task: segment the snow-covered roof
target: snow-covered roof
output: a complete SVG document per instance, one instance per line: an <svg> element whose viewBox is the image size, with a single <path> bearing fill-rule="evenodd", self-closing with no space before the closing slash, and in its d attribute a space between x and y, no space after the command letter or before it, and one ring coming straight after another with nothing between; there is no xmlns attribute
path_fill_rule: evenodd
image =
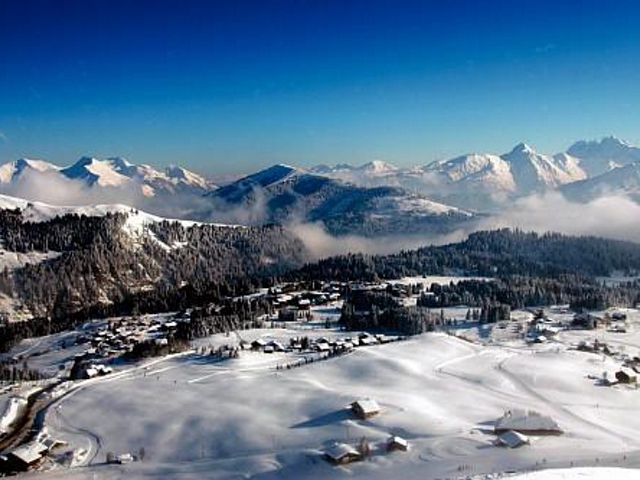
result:
<svg viewBox="0 0 640 480"><path fill-rule="evenodd" d="M371 399L363 399L352 403L351 406L359 408L364 414L369 414L376 413L380 411L380 407L376 401Z"/></svg>
<svg viewBox="0 0 640 480"><path fill-rule="evenodd" d="M343 443L335 443L324 452L330 458L337 461L349 455L359 455L359 453L353 446Z"/></svg>
<svg viewBox="0 0 640 480"><path fill-rule="evenodd" d="M632 369L627 367L622 366L624 367L620 367L620 368L618 371L626 375L630 378L635 378L637 377L637 373Z"/></svg>
<svg viewBox="0 0 640 480"><path fill-rule="evenodd" d="M406 448L408 447L408 441L405 439L401 437L397 436L392 436L387 439L387 445L394 444L402 446Z"/></svg>
<svg viewBox="0 0 640 480"><path fill-rule="evenodd" d="M495 430L500 431L511 430L523 432L533 432L537 431L546 432L562 432L557 423L550 417L534 411L527 411L514 409L506 412L495 424Z"/></svg>
<svg viewBox="0 0 640 480"><path fill-rule="evenodd" d="M529 438L525 435L515 431L511 430L505 432L498 436L497 441L501 444L510 448L516 448L525 444L529 443Z"/></svg>
<svg viewBox="0 0 640 480"><path fill-rule="evenodd" d="M38 442L32 442L17 448L11 452L11 455L17 458L26 464L30 464L39 460L48 449L46 446Z"/></svg>

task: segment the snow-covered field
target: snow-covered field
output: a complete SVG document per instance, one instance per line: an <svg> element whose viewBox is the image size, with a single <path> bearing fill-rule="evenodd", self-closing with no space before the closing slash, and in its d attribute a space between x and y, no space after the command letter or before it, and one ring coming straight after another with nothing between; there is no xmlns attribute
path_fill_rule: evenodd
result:
<svg viewBox="0 0 640 480"><path fill-rule="evenodd" d="M289 370L275 370L274 366L283 363L286 355L243 351L238 359L219 361L192 353L156 361L151 365L92 380L62 398L47 413L46 424L53 436L70 442L70 448L88 449L87 467L38 474L45 478L337 478L467 478L491 473L585 466L640 467L640 416L636 415L640 391L624 386L601 387L587 377L603 372L602 356L568 349L569 341L542 345L480 345L443 334L426 334L403 342L360 348L351 354ZM512 451L493 444L492 424L507 408L530 408L552 416L566 433L558 437L532 437L532 444ZM372 443L374 453L368 461L333 468L321 458L321 451L335 441L356 442L364 436ZM382 414L365 421L355 419L345 408L352 400L371 396L382 405ZM138 452L142 446L146 453L144 461L122 466L104 465L107 452ZM391 433L409 439L410 452L385 453L382 444ZM292 332L271 330L269 336L285 340ZM242 332L248 339L264 336L267 330ZM210 344L223 344L228 336L211 336ZM640 340L628 333L630 343ZM331 334L318 329L316 335Z"/></svg>

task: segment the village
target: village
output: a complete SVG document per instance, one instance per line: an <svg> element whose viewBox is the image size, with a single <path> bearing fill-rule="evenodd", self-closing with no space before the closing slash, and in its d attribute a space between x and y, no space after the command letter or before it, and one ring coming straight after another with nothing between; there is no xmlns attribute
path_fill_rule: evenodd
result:
<svg viewBox="0 0 640 480"><path fill-rule="evenodd" d="M428 459L429 475L482 473L482 464L505 460L504 467L535 469L547 464L585 461L586 452L599 462L634 462L635 445L627 434L611 434L609 424L619 422L617 415L606 420L607 427L599 427L592 414L614 415L609 403L634 404L640 363L640 312L635 309L613 309L602 312L573 312L564 306L510 312L509 319L488 323L475 319L473 309L463 305L432 310L425 333L411 336L383 329L348 331L341 322L345 302L366 291L386 292L401 305L414 307L432 278L388 282L309 285L288 284L231 300L238 302L254 301L268 306L253 328L208 334L177 342L192 320L192 312L113 318L83 324L75 331L29 340L8 353L12 359L49 373L47 380L5 387L0 397L5 413L0 417L3 471L83 472L75 467L105 465L144 469L152 462L206 461L213 466L253 452L272 455L283 449L300 453L278 465L286 470L301 461L314 463L316 457L330 468L354 469L350 474L376 477L370 469L401 468ZM128 438L122 421L140 422L125 412L149 404L143 419L154 424L164 418L179 418L183 411L199 412L203 439L196 453L174 448L177 456L151 438ZM229 444L217 434L216 422L265 422L265 415L273 415L267 435L241 436ZM567 412L564 384L569 382L571 391L594 398L587 421ZM118 385L119 398L129 399L123 415L110 413L116 404L112 385ZM321 402L296 390L298 382L318 387ZM121 430L87 416L97 407ZM204 411L193 402L203 394L217 409ZM464 412L469 395L485 402L473 412ZM239 386L247 382L269 395L255 397ZM240 405L254 405L261 398L259 411L239 414ZM603 437L617 447L600 449L594 439ZM248 462L242 471L259 472L259 463ZM443 409L457 408L449 426ZM529 369L532 363L554 365L547 370ZM409 385L416 392L405 398L399 393ZM463 456L446 454L449 448L466 452ZM355 315L371 317L368 309L355 311ZM157 404L159 399L173 399L171 404ZM452 447L433 445L435 439ZM455 399L447 408L443 398ZM448 283L456 278L436 279ZM424 418L415 423L417 413ZM505 452L524 452L515 456Z"/></svg>

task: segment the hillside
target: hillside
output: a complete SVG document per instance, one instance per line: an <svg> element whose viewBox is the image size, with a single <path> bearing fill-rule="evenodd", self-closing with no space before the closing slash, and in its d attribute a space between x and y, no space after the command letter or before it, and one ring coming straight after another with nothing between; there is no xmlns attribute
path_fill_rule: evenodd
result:
<svg viewBox="0 0 640 480"><path fill-rule="evenodd" d="M390 255L349 255L330 258L306 266L298 273L304 277L330 279L369 280L379 278L393 279L408 276L437 275L461 272L467 275L492 276L506 276L517 275L551 277L563 275L604 276L619 272L634 274L640 271L640 244L592 237L574 237L551 233L542 235L505 229L501 230L474 232L463 242L440 246L432 246Z"/></svg>
<svg viewBox="0 0 640 480"><path fill-rule="evenodd" d="M75 312L86 311L102 314L110 308L119 309L143 308L165 310L169 308L181 308L182 302L193 301L196 297L213 293L212 284L218 293L239 280L259 283L261 277L274 275L300 265L306 258L306 251L300 241L279 226L240 227L188 222L170 221L121 206L104 206L81 209L51 207L2 197L0 216L0 240L4 254L39 254L41 261L27 262L12 269L5 268L0 275L0 308L5 307L4 315L11 317L16 306L34 316L62 317ZM7 209L13 203L15 208Z"/></svg>
<svg viewBox="0 0 640 480"><path fill-rule="evenodd" d="M209 216L224 221L231 211L231 219L237 211L249 212L245 219L252 223L323 222L331 234L355 234L370 235L447 231L475 218L472 213L431 200L421 195L412 194L398 187L361 187L348 183L284 165L276 165L217 189L208 195L213 207Z"/></svg>

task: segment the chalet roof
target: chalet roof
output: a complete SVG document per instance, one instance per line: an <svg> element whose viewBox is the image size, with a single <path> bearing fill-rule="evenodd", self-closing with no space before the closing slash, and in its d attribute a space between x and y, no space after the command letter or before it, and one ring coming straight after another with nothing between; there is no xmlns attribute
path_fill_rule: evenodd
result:
<svg viewBox="0 0 640 480"><path fill-rule="evenodd" d="M363 399L352 403L351 406L359 408L364 414L371 414L376 413L380 411L380 407L376 401L371 399Z"/></svg>
<svg viewBox="0 0 640 480"><path fill-rule="evenodd" d="M17 448L9 454L18 459L26 464L31 464L41 459L48 449L46 446L41 443L37 442L32 442Z"/></svg>
<svg viewBox="0 0 640 480"><path fill-rule="evenodd" d="M347 456L351 455L360 456L359 452L353 446L343 443L335 443L325 451L326 455L333 460L338 461L342 459Z"/></svg>
<svg viewBox="0 0 640 480"><path fill-rule="evenodd" d="M636 378L637 376L637 374L633 369L626 367L623 366L619 368L618 372L619 372L624 374L630 378Z"/></svg>
<svg viewBox="0 0 640 480"><path fill-rule="evenodd" d="M515 431L510 430L499 435L497 439L498 443L505 446L509 448L516 448L525 444L529 444L529 438L525 435Z"/></svg>
<svg viewBox="0 0 640 480"><path fill-rule="evenodd" d="M387 445L391 445L393 444L402 446L406 448L407 448L409 444L407 440L401 437L397 436L392 436L387 439Z"/></svg>
<svg viewBox="0 0 640 480"><path fill-rule="evenodd" d="M562 432L557 423L550 417L534 411L519 410L515 409L508 411L495 423L495 431L505 430L524 431L528 432L539 431L551 431Z"/></svg>

